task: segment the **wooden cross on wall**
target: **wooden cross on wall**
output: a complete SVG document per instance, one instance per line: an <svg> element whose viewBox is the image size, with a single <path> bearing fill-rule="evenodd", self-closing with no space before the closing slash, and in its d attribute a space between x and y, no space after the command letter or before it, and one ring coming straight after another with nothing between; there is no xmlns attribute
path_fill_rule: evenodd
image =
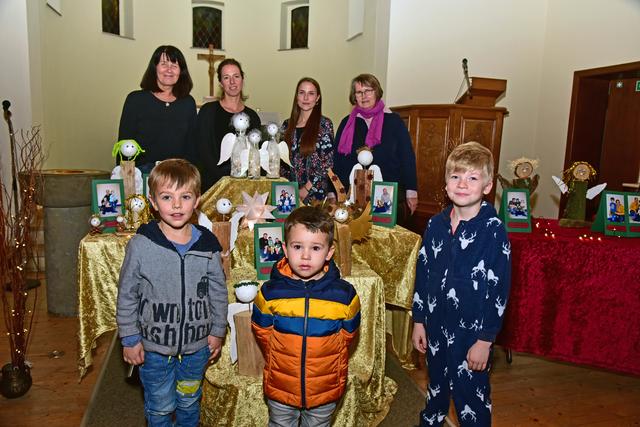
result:
<svg viewBox="0 0 640 427"><path fill-rule="evenodd" d="M208 61L209 65L209 71L208 69L209 77L209 96L214 97L214 83L215 69L214 64L216 61L225 59L225 55L214 55L214 48L213 44L209 44L209 54L198 54L197 57L198 60L204 60Z"/></svg>

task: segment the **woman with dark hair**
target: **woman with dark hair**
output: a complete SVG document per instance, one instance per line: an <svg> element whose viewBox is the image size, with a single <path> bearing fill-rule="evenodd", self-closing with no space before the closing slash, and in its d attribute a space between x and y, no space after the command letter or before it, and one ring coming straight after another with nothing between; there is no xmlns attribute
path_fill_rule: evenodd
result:
<svg viewBox="0 0 640 427"><path fill-rule="evenodd" d="M191 135L196 119L196 105L194 99L189 94L193 86L184 56L175 46L164 45L155 49L140 83L141 90L130 92L125 101L120 121L118 140L133 139L146 151L136 158L137 167L144 173L150 172L156 162L169 158L183 158L191 161L195 155L191 146Z"/></svg>
<svg viewBox="0 0 640 427"><path fill-rule="evenodd" d="M391 112L385 105L382 99L383 91L377 78L370 74L360 74L352 80L349 101L354 107L349 115L342 120L337 131L336 138L338 146L334 154L334 170L344 185L348 185L349 175L354 165L358 163L357 153L360 148L366 145L372 151L374 164L380 167L384 181L398 182L398 221L401 225L407 223L408 218L415 210L418 203L416 161L409 133L405 124L398 114Z"/></svg>
<svg viewBox="0 0 640 427"><path fill-rule="evenodd" d="M322 200L329 196L334 197L327 176L327 170L333 166L333 125L330 119L322 115L322 102L320 86L314 78L304 77L297 82L290 118L284 121L281 127L281 133L289 146L291 167L283 163L281 167L281 175L293 182L297 182L299 186L299 198L306 204L313 200Z"/></svg>
<svg viewBox="0 0 640 427"><path fill-rule="evenodd" d="M223 137L230 132L235 133L231 120L234 114L244 112L250 117L250 129L260 128L260 119L256 112L243 103L248 98L243 94L244 72L240 64L236 59L229 58L221 61L217 68L217 77L220 84L220 93L219 100L204 104L198 114L195 128L196 164L200 170L202 182L202 194L221 178L230 174L230 159L217 166L220 155L220 148Z"/></svg>

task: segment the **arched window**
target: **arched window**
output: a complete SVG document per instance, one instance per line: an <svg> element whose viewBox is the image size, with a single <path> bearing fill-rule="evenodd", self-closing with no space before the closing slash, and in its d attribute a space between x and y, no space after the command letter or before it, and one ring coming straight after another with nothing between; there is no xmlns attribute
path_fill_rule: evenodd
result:
<svg viewBox="0 0 640 427"><path fill-rule="evenodd" d="M291 49L300 48L307 48L308 46L309 9L309 6L301 6L291 10L291 40L290 45Z"/></svg>
<svg viewBox="0 0 640 427"><path fill-rule="evenodd" d="M308 38L309 28L309 0L290 0L281 2L281 21L280 44L280 49L285 50L290 49L309 48Z"/></svg>
<svg viewBox="0 0 640 427"><path fill-rule="evenodd" d="M133 38L133 0L101 0L102 24L102 31L105 33L116 35L129 38Z"/></svg>
<svg viewBox="0 0 640 427"><path fill-rule="evenodd" d="M102 0L102 31L108 33L120 35L120 7L119 0Z"/></svg>
<svg viewBox="0 0 640 427"><path fill-rule="evenodd" d="M217 49L222 49L222 10L211 6L193 6L193 47L206 48L211 44Z"/></svg>

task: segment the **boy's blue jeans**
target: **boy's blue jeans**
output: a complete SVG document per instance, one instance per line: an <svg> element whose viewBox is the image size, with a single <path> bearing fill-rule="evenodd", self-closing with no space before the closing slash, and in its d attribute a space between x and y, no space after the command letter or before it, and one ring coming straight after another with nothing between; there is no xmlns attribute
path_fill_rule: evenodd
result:
<svg viewBox="0 0 640 427"><path fill-rule="evenodd" d="M145 359L139 370L139 376L144 388L144 411L149 427L162 427L173 426L172 415L175 410L176 417L176 425L182 427L196 427L199 422L200 410L201 384L206 364L210 353L207 345L195 353L181 356L166 356L153 352L145 351Z"/></svg>

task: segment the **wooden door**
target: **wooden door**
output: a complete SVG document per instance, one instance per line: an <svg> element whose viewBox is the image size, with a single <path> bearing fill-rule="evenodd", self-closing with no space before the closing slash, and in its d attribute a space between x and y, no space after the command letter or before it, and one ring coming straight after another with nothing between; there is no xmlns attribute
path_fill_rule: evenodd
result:
<svg viewBox="0 0 640 427"><path fill-rule="evenodd" d="M617 80L611 80L609 84L609 92L600 159L600 182L607 182L607 189L619 191L629 191L622 187L622 183L628 183L637 182L640 170L640 90L636 92L636 82L640 82L640 78L628 78Z"/></svg>

